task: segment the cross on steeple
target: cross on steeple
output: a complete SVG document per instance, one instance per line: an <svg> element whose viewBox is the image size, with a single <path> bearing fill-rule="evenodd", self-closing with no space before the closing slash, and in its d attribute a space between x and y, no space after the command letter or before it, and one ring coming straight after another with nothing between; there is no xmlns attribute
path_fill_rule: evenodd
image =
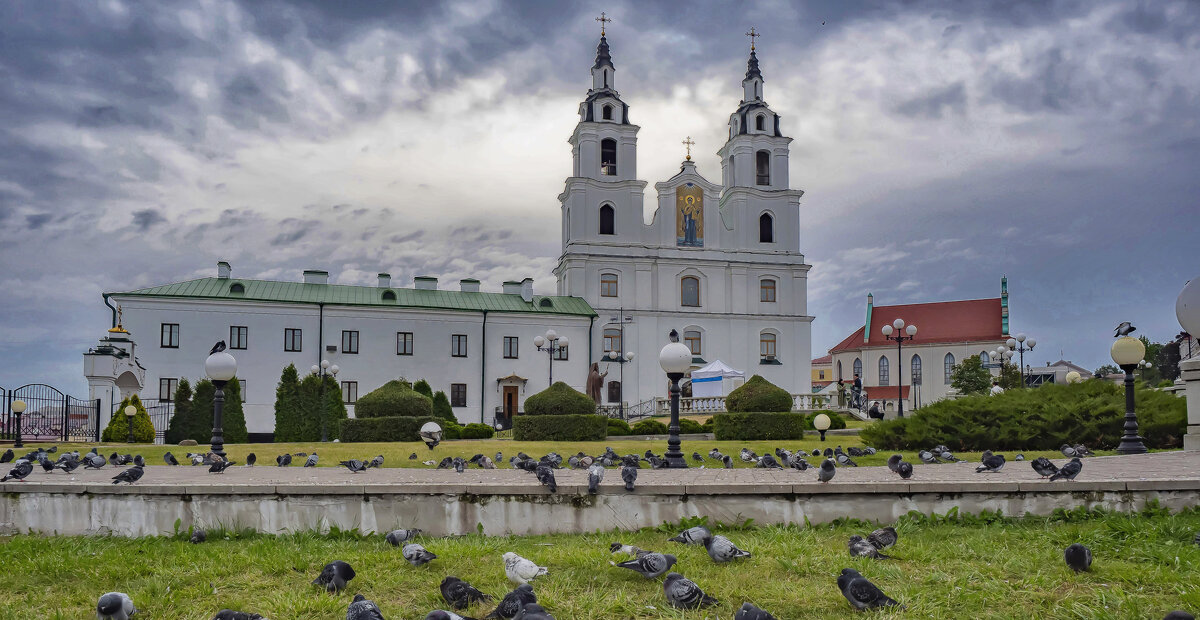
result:
<svg viewBox="0 0 1200 620"><path fill-rule="evenodd" d="M599 22L600 22L602 27L601 34L602 37L605 36L605 24L614 20L606 17L606 13L602 11L601 16L594 19Z"/></svg>
<svg viewBox="0 0 1200 620"><path fill-rule="evenodd" d="M686 136L688 137L682 142L687 149L687 153L686 160L691 161L690 150L691 146L695 145L695 143L690 136Z"/></svg>
<svg viewBox="0 0 1200 620"><path fill-rule="evenodd" d="M753 26L745 35L751 38L751 50L754 51L755 49L755 39L763 35L759 34Z"/></svg>

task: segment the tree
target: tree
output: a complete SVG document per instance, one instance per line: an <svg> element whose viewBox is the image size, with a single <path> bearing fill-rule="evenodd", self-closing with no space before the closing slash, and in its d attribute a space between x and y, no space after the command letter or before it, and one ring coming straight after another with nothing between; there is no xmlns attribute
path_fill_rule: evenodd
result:
<svg viewBox="0 0 1200 620"><path fill-rule="evenodd" d="M1006 390L1013 389L1020 389L1023 383L1021 370L1019 366L1015 364L1005 364L1002 368L998 380L1000 386Z"/></svg>
<svg viewBox="0 0 1200 620"><path fill-rule="evenodd" d="M214 412L215 387L209 379L205 378L196 383L188 418L183 424L184 434L183 439L193 439L202 445L211 442L215 410ZM240 394L240 382L235 378L227 383L223 390L224 398L222 412L222 424L223 438L226 443L244 443L248 440L247 429Z"/></svg>
<svg viewBox="0 0 1200 620"><path fill-rule="evenodd" d="M422 379L412 385L412 390L432 399L434 395L430 385L426 380Z"/></svg>
<svg viewBox="0 0 1200 620"><path fill-rule="evenodd" d="M456 422L457 420L450 403L444 391L439 390L434 394L432 402L432 412L433 416Z"/></svg>
<svg viewBox="0 0 1200 620"><path fill-rule="evenodd" d="M961 394L977 394L986 393L991 387L992 377L989 371L983 367L978 354L966 358L960 363L954 366L951 377L951 385Z"/></svg>
<svg viewBox="0 0 1200 620"><path fill-rule="evenodd" d="M186 378L181 378L174 395L174 410L165 435L165 442L172 445L177 444L186 437L184 428L191 416L193 394L190 384Z"/></svg>
<svg viewBox="0 0 1200 620"><path fill-rule="evenodd" d="M299 435L293 441L319 441L321 437L322 415L326 418L327 437L331 440L340 436L341 421L348 417L339 385L333 376L324 376L324 404L321 400L322 378L313 374L307 374L300 383L299 389L300 399L300 412Z"/></svg>
<svg viewBox="0 0 1200 620"><path fill-rule="evenodd" d="M224 400L222 412L222 423L224 443L246 443L248 439L248 430L242 405L241 382L235 378L227 383L224 388Z"/></svg>
<svg viewBox="0 0 1200 620"><path fill-rule="evenodd" d="M1124 372L1120 368L1113 364L1105 364L1096 369L1093 373L1094 377L1098 378L1102 378L1110 374L1115 374Z"/></svg>
<svg viewBox="0 0 1200 620"><path fill-rule="evenodd" d="M1155 362L1161 377L1165 379L1173 381L1179 378L1180 373L1179 366L1181 358L1180 345L1176 340L1163 345Z"/></svg>
<svg viewBox="0 0 1200 620"><path fill-rule="evenodd" d="M136 410L133 420L133 443L153 443L155 436L155 429L138 395L134 394L129 398L122 401L118 409L113 414L101 437L101 441L119 443L123 443L129 441L129 417L124 413L126 406L133 405Z"/></svg>
<svg viewBox="0 0 1200 620"><path fill-rule="evenodd" d="M274 412L275 419L274 441L279 442L290 442L297 441L300 431L301 406L299 374L293 363L283 369L277 388Z"/></svg>

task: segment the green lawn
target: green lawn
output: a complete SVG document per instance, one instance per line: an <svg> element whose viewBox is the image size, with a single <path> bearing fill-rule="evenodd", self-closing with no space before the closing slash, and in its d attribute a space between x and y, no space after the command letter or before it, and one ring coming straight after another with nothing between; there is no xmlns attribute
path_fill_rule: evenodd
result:
<svg viewBox="0 0 1200 620"><path fill-rule="evenodd" d="M1044 518L901 519L893 560L849 559L845 544L848 535L868 532L872 525L852 522L808 527L801 525L735 529L723 532L754 557L734 564L715 565L700 548L665 542L675 527L619 533L488 538L474 535L421 541L440 558L420 569L410 567L380 536L361 537L355 531L281 536L211 532L208 543L193 545L179 538L42 537L24 535L0 539L6 585L0 589L0 620L34 618L88 619L99 594L113 589L129 593L146 618L201 620L226 607L260 613L271 619L342 619L353 594L361 592L379 604L388 619L421 619L432 609L444 607L437 586L445 575L456 575L498 598L511 588L504 578L501 555L510 549L549 568L551 574L533 584L541 602L560 620L680 619L730 618L743 601L753 601L783 620L859 617L837 591L834 578L842 567L856 567L884 591L908 606L907 611L875 613L871 618L1159 618L1174 608L1200 609L1200 549L1192 540L1200 526L1200 510L1170 516L1154 510L1136 516L1075 512ZM609 565L608 543L616 540L678 555L680 571L722 602L712 610L685 613L666 609L660 583ZM324 563L338 558L351 563L358 574L347 592L331 597L308 584ZM1063 564L1062 549L1072 542L1086 543L1096 554L1092 572L1075 575ZM482 618L492 607L480 605L467 610L471 617Z"/></svg>

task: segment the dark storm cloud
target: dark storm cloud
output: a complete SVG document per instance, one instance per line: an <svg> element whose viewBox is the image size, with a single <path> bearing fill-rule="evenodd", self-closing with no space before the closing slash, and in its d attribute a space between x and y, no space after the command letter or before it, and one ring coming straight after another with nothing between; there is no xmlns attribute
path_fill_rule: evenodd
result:
<svg viewBox="0 0 1200 620"><path fill-rule="evenodd" d="M41 213L37 214L31 214L26 216L26 223L29 230L34 231L38 230L53 219L53 215L46 213Z"/></svg>
<svg viewBox="0 0 1200 620"><path fill-rule="evenodd" d="M896 111L905 116L931 118L940 118L947 113L963 114L966 104L966 97L964 85L961 81L945 88L905 101L896 106Z"/></svg>
<svg viewBox="0 0 1200 620"><path fill-rule="evenodd" d="M159 210L155 209L146 209L133 212L133 224L143 233L156 224L167 222L167 218L163 216Z"/></svg>

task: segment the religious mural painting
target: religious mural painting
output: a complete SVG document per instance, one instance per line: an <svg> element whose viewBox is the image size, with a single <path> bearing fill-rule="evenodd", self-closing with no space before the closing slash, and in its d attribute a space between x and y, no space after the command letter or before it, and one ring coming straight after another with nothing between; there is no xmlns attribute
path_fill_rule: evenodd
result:
<svg viewBox="0 0 1200 620"><path fill-rule="evenodd" d="M676 215L677 247L703 247L704 230L703 195L703 189L691 182L689 182L676 188L677 216Z"/></svg>

